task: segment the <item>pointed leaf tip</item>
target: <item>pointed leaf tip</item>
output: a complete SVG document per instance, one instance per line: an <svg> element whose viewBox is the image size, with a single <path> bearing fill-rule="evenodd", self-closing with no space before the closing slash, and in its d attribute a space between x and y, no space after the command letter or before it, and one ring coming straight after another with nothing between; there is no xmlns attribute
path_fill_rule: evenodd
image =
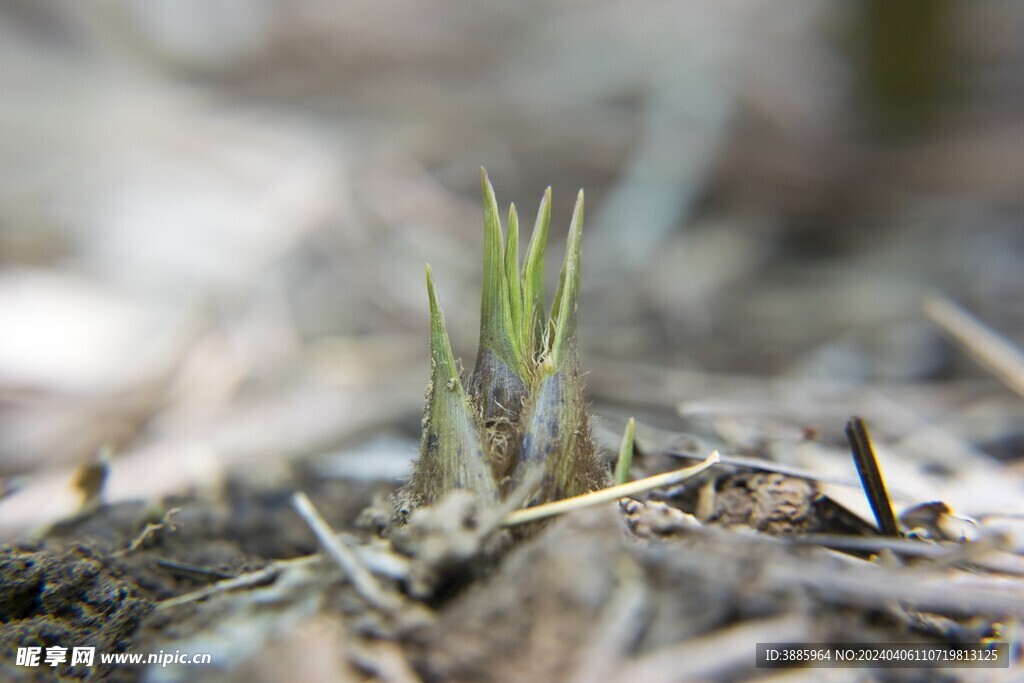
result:
<svg viewBox="0 0 1024 683"><path fill-rule="evenodd" d="M444 319L437 296L432 276L432 269L428 263L425 268L430 312L430 336L431 356L436 368L440 368L449 374L454 373L456 365L447 332Z"/></svg>
<svg viewBox="0 0 1024 683"><path fill-rule="evenodd" d="M432 269L429 263L425 267L425 275L428 294L429 309L431 316L431 322L433 323L434 312L437 307L437 303L436 294L432 277Z"/></svg>

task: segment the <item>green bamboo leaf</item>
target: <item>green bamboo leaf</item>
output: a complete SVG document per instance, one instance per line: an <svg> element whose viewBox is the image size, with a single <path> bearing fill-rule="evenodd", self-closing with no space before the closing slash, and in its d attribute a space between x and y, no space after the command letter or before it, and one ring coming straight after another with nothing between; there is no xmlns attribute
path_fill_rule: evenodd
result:
<svg viewBox="0 0 1024 683"><path fill-rule="evenodd" d="M543 297L544 271L544 261L551 216L551 186L546 189L541 201L522 272L523 310L522 347L532 359L541 349L546 322Z"/></svg>
<svg viewBox="0 0 1024 683"><path fill-rule="evenodd" d="M519 270L518 240L519 228L517 212L514 203L510 205L508 224L508 235L505 248L505 269L506 285L508 290L509 304L514 340L518 350L520 358L525 361L528 357L522 346L520 331L523 325L523 304Z"/></svg>
<svg viewBox="0 0 1024 683"><path fill-rule="evenodd" d="M584 192L580 190L573 214L559 286L552 312L552 326L554 330L550 350L549 365L555 369L571 354L575 354L578 302L580 277L581 241L584 200Z"/></svg>
<svg viewBox="0 0 1024 683"><path fill-rule="evenodd" d="M615 480L617 484L621 484L628 483L631 478L631 470L634 452L635 420L631 417L626 425L620 446L618 459L615 471Z"/></svg>
<svg viewBox="0 0 1024 683"><path fill-rule="evenodd" d="M523 361L519 353L510 307L507 281L503 260L502 236L497 204L493 189L485 170L481 168L481 181L484 210L484 257L483 290L481 305L481 326L480 347L488 349L508 366L523 375Z"/></svg>
<svg viewBox="0 0 1024 683"><path fill-rule="evenodd" d="M412 497L417 505L432 503L452 489L468 489L489 500L497 500L499 496L493 473L486 458L478 427L460 379L434 286L430 265L425 268L430 309L430 339L432 374L427 393L420 456L411 481Z"/></svg>

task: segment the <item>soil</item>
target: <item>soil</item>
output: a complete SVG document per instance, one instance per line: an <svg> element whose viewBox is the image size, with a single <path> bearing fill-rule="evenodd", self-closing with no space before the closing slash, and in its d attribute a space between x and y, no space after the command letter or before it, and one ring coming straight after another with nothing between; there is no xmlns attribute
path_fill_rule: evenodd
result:
<svg viewBox="0 0 1024 683"><path fill-rule="evenodd" d="M53 670L12 666L18 647L69 645L96 648L97 653L136 652L161 643L188 628L187 621L166 619L155 610L159 602L265 566L273 560L309 555L317 550L316 539L290 506L291 490L252 491L240 486L228 486L224 499L174 498L156 506L133 503L104 506L53 526L39 539L3 547L0 559L4 581L0 583L0 655L3 680L55 680ZM373 489L323 481L306 489L339 529L352 526L357 516L372 501ZM70 680L137 680L143 669L128 666L104 667L97 662L94 666L61 666L58 678Z"/></svg>
<svg viewBox="0 0 1024 683"><path fill-rule="evenodd" d="M0 592L1 613L0 644L3 654L3 674L6 679L49 680L52 674L45 669L11 668L18 647L83 646L109 652L121 652L127 648L140 623L153 610L153 603L131 575L109 564L103 554L88 546L71 546L54 550L47 544L36 546L17 546L4 549L0 564L5 581ZM67 669L69 678L85 678L93 671L78 664ZM109 668L96 668L94 675L99 676L109 673Z"/></svg>
<svg viewBox="0 0 1024 683"><path fill-rule="evenodd" d="M18 646L94 646L98 652L212 652L216 667L61 666L58 680L201 680L275 680L312 666L294 659L294 648L312 648L318 663L302 680L588 681L650 669L668 651L681 663L707 639L726 639L738 629L762 629L761 640L801 639L948 643L999 637L1002 621L992 608L955 609L919 596L920 606L883 594L830 592L828 576L869 585L878 564L816 547L798 547L774 541L797 533L851 534L871 527L851 531L852 513L817 492L813 482L772 473L731 472L676 488L663 501L633 501L576 512L517 536L489 529L489 511L469 495L456 495L412 514L409 525L382 541L373 527L387 489L296 477L289 487L262 491L229 485L223 499L176 498L156 507L133 504L108 505L53 527L40 540L4 547L0 653L5 680L55 681L52 668L12 667ZM317 555L317 541L290 503L292 491L303 488L333 526L397 562L392 576L373 563L383 590L396 599L391 608L376 606ZM690 672L709 680L736 680L758 675L749 652L718 653ZM894 670L881 680L937 680L927 671ZM927 568L889 554L890 569L921 573ZM240 576L254 579L233 590L208 590ZM700 504L712 514L703 523L694 514ZM801 567L790 576L782 567ZM681 680L664 673L657 680Z"/></svg>

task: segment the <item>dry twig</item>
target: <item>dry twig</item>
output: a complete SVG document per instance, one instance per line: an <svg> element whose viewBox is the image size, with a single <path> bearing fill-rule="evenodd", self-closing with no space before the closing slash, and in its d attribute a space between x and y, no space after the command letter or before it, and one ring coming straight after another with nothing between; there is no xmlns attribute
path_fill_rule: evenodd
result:
<svg viewBox="0 0 1024 683"><path fill-rule="evenodd" d="M978 361L1017 394L1024 396L1024 353L960 306L944 297L932 296L925 301L924 309L929 318Z"/></svg>
<svg viewBox="0 0 1024 683"><path fill-rule="evenodd" d="M232 578L224 580L198 590L161 601L157 605L157 610L166 610L181 605L203 600L217 594L268 583L278 577L285 569L309 565L322 559L319 555L311 555L288 560L280 560L258 570L248 572Z"/></svg>
<svg viewBox="0 0 1024 683"><path fill-rule="evenodd" d="M867 428L862 418L854 417L847 423L846 432L862 484L879 527L886 536L898 538L902 535L893 510L891 500L885 484Z"/></svg>
<svg viewBox="0 0 1024 683"><path fill-rule="evenodd" d="M327 554L341 569L357 591L365 600L376 608L385 611L394 611L399 605L398 599L392 594L387 592L359 559L352 550L338 539L336 534L316 509L305 493L300 491L294 494L293 504L297 512L312 530L321 546Z"/></svg>
<svg viewBox="0 0 1024 683"><path fill-rule="evenodd" d="M620 668L606 680L625 681L643 681L647 683L668 683L718 676L734 668L752 665L754 644L758 642L806 642L812 633L811 624L804 615L788 615L767 619L747 622L655 651L636 659Z"/></svg>
<svg viewBox="0 0 1024 683"><path fill-rule="evenodd" d="M653 476L574 497L509 513L503 519L504 526L514 526L543 519L575 510L640 494L657 488L673 486L706 470L721 460L717 451L713 451L704 461L697 465Z"/></svg>

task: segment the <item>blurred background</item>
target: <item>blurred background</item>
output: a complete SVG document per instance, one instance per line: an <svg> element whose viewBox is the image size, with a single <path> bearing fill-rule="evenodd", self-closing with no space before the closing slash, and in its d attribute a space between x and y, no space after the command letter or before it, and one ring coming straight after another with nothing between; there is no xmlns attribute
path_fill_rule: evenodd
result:
<svg viewBox="0 0 1024 683"><path fill-rule="evenodd" d="M949 311L969 311L1012 349L1024 345L1024 41L1024 5L993 0L858 0L649 2L351 2L256 0L197 2L6 0L0 4L0 373L0 533L10 536L75 510L74 471L106 446L113 455L107 495L112 500L216 489L228 476L244 476L270 486L296 460L369 478L394 478L415 458L428 362L424 264L431 262L457 355L470 367L476 351L482 237L478 167L487 167L502 206L514 200L528 227L546 186L553 186L554 216L547 284L555 283L576 190L586 190L581 353L604 441L636 414L639 438L697 448L711 444L798 460L794 443L842 452L841 424L856 410L877 426L896 469L905 461L923 463L919 497L941 497L944 480L972 514L1003 505L1020 511L1024 408L1005 367L995 374L973 360L969 342L949 342ZM1002 473L1003 487L963 487L963 470ZM354 473L338 453L369 452Z"/></svg>

